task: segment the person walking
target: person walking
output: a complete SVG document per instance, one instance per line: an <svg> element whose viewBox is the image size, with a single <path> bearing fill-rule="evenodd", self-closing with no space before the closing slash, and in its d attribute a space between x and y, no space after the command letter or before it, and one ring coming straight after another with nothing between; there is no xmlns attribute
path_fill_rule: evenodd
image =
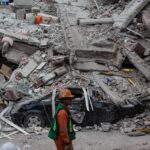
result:
<svg viewBox="0 0 150 150"><path fill-rule="evenodd" d="M71 118L71 114L70 114L68 106L72 104L72 100L75 96L70 93L72 92L68 89L62 89L59 94L59 98L61 101L58 105L53 119L52 122L51 127L49 132L48 137L54 140L57 148L57 150L73 150L73 147L72 140L76 139L75 138L75 133L73 129L72 119Z"/></svg>

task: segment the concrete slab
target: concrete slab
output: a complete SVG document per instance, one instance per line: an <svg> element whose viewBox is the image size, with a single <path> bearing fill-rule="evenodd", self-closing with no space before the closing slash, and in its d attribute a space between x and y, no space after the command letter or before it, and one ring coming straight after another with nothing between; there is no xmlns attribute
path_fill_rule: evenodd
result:
<svg viewBox="0 0 150 150"><path fill-rule="evenodd" d="M51 80L56 77L56 74L53 72L52 72L48 74L42 78L42 81L45 83Z"/></svg>
<svg viewBox="0 0 150 150"><path fill-rule="evenodd" d="M97 84L98 82L98 84L103 91L109 96L113 103L115 103L117 105L123 105L124 103L123 99L120 98L117 93L114 92L110 90L109 86L104 83L103 82L102 77L101 79L100 75L96 75L95 73L94 77Z"/></svg>
<svg viewBox="0 0 150 150"><path fill-rule="evenodd" d="M116 53L112 48L99 48L92 46L90 47L89 47L85 49L77 49L76 51L76 55L77 57L90 58L97 58L110 59L114 58Z"/></svg>
<svg viewBox="0 0 150 150"><path fill-rule="evenodd" d="M66 73L67 71L66 67L62 66L63 67L60 67L56 69L55 69L54 73L55 72L57 76L60 76Z"/></svg>
<svg viewBox="0 0 150 150"><path fill-rule="evenodd" d="M12 48L5 54L5 58L9 61L16 64L19 64L22 57L27 57L28 59L28 55L26 54L22 51L17 50L13 48Z"/></svg>
<svg viewBox="0 0 150 150"><path fill-rule="evenodd" d="M14 0L14 6L32 6L33 4L33 0Z"/></svg>
<svg viewBox="0 0 150 150"><path fill-rule="evenodd" d="M131 53L127 53L129 54L127 55L130 62L143 74L148 81L150 81L150 66L144 62L144 60L139 57L135 52L129 52Z"/></svg>
<svg viewBox="0 0 150 150"><path fill-rule="evenodd" d="M76 63L74 66L74 68L79 70L86 71L108 71L108 68L106 66L102 65L92 62L84 62L86 63L82 62L84 63L79 62L81 63Z"/></svg>
<svg viewBox="0 0 150 150"><path fill-rule="evenodd" d="M38 65L35 61L31 59L25 67L20 70L20 72L23 76L24 77L28 77L34 70Z"/></svg>

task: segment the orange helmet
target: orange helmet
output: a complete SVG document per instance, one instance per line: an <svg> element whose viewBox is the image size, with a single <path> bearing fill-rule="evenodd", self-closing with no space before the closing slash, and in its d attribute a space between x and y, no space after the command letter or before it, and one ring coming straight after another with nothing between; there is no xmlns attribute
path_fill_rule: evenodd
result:
<svg viewBox="0 0 150 150"><path fill-rule="evenodd" d="M59 99L68 98L74 98L75 96L70 93L72 92L68 89L64 89L60 91L59 95Z"/></svg>

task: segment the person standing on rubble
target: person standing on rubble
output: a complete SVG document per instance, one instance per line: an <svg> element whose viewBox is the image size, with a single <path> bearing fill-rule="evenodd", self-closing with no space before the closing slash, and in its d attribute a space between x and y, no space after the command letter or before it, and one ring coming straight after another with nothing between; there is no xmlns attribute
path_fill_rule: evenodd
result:
<svg viewBox="0 0 150 150"><path fill-rule="evenodd" d="M72 121L68 106L72 104L72 100L74 97L74 95L72 95L70 90L68 89L62 89L59 94L59 98L61 101L58 105L53 119L52 122L49 134L48 133L48 137L54 140L55 140L55 145L56 143L57 150L73 150L72 140L76 139L75 138L75 133L73 129Z"/></svg>

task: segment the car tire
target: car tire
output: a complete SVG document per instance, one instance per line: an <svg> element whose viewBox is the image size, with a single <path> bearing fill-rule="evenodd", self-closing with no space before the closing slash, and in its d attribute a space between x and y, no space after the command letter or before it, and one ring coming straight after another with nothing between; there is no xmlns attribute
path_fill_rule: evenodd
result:
<svg viewBox="0 0 150 150"><path fill-rule="evenodd" d="M43 117L39 114L35 113L31 113L29 114L26 116L25 116L23 124L24 124L24 127L34 127L32 126L41 127L45 127L45 121Z"/></svg>

